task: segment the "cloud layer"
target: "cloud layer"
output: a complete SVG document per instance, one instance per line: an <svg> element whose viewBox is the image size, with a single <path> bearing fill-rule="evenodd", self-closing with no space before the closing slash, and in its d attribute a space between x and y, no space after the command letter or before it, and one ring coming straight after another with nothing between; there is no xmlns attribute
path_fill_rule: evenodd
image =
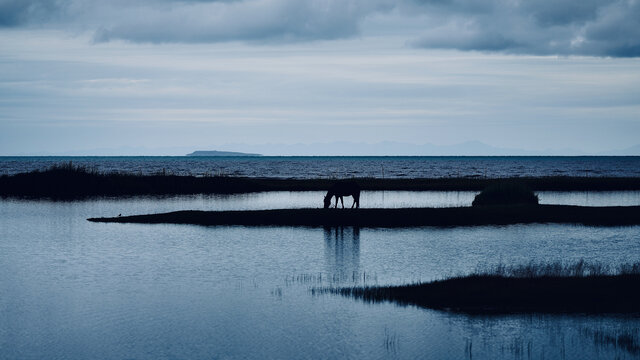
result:
<svg viewBox="0 0 640 360"><path fill-rule="evenodd" d="M0 0L0 27L41 27L71 30L88 30L94 32L96 42L120 39L133 42L220 42L224 41L281 42L324 40L352 37L361 34L362 25L373 16L394 16L389 30L406 36L408 43L419 48L437 48L542 55L578 55L624 57L640 57L640 0L397 0L169 0ZM418 26L405 27L406 21Z"/></svg>
<svg viewBox="0 0 640 360"><path fill-rule="evenodd" d="M634 0L548 0L526 1L492 0L483 1L481 6L469 7L463 5L471 1L455 0L424 0L419 2L422 10L433 25L425 30L422 36L412 42L415 46L429 48L447 48L463 50L500 51L511 53L545 55L583 55L625 57L640 57L640 1Z"/></svg>

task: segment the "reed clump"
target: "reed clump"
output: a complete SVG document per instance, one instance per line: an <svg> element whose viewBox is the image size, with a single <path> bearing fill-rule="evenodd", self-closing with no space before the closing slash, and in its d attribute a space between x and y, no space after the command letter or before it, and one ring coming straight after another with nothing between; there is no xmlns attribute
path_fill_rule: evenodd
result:
<svg viewBox="0 0 640 360"><path fill-rule="evenodd" d="M573 262L562 262L558 261L549 263L541 262L534 262L513 266L508 266L504 264L499 264L492 266L478 266L476 270L471 276L498 276L514 278L530 278L553 277L577 277L634 274L640 275L640 263L622 264L615 267L598 262L588 262L583 259Z"/></svg>
<svg viewBox="0 0 640 360"><path fill-rule="evenodd" d="M499 182L489 186L474 198L471 206L503 205L519 205L523 204L532 205L537 205L539 202L538 196L525 184L516 182Z"/></svg>
<svg viewBox="0 0 640 360"><path fill-rule="evenodd" d="M36 170L32 172L0 176L0 196L6 197L47 198L67 200L105 196L110 197L144 195L175 195L180 194L239 193L258 191L263 191L264 187L247 178L238 178L231 180L224 176L197 177L193 176L181 176L173 174L165 170L149 175L117 172L101 172L93 168L70 163L56 164L44 170Z"/></svg>

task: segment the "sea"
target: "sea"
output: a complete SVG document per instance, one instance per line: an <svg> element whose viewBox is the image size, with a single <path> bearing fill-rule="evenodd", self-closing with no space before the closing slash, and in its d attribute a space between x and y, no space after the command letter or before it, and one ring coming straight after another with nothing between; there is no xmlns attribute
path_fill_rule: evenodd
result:
<svg viewBox="0 0 640 360"><path fill-rule="evenodd" d="M502 226L401 228L208 226L92 223L86 218L186 210L226 210L322 207L322 191L217 195L153 196L66 201L0 198L0 359L631 359L640 359L640 314L559 314L537 313L488 314L429 309L388 302L375 303L313 291L328 287L410 284L467 274L491 266L587 262L616 268L622 264L640 262L640 226L600 227L560 224L526 224ZM70 162L106 171L137 173L215 174L291 178L334 177L488 177L556 175L601 176L640 176L638 157L515 157L418 157L306 158L70 157L4 158L0 158L0 174L47 169L51 165ZM468 206L476 193L468 191L364 191L361 198L362 207ZM640 205L640 191L608 192L539 192L541 203L591 206Z"/></svg>
<svg viewBox="0 0 640 360"><path fill-rule="evenodd" d="M640 176L640 156L590 156L578 157L532 156L505 157L501 156L479 157L438 156L396 157L367 156L363 157L294 157L289 156L277 157L189 157L185 156L171 157L141 157L137 156L115 157L0 157L0 175L8 175L37 170L43 170L56 164L71 163L104 172L120 172L142 174L166 173L180 175L208 176L213 175L302 179L307 178L346 178L357 177L380 178L423 178L478 177L495 178L533 176L593 176L636 177Z"/></svg>

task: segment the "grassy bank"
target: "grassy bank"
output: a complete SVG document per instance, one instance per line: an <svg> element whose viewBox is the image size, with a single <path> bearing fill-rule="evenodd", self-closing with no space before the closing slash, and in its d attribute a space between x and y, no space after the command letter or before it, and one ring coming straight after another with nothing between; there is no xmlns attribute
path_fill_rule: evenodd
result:
<svg viewBox="0 0 640 360"><path fill-rule="evenodd" d="M626 207L589 207L554 205L508 205L506 206L442 208L365 209L289 209L233 211L184 211L156 214L88 219L95 222L192 224L199 225L236 225L259 226L269 225L292 226L342 226L377 227L449 226L502 225L522 223L572 223L599 226L640 225L640 206Z"/></svg>
<svg viewBox="0 0 640 360"><path fill-rule="evenodd" d="M530 312L587 313L621 313L640 312L640 263L622 266L614 271L598 264L586 264L582 261L570 265L556 264L537 264L508 268L500 266L492 271L478 273L431 282L400 286L316 289L315 292L339 294L373 302L389 301L401 304L466 312L491 313Z"/></svg>
<svg viewBox="0 0 640 360"><path fill-rule="evenodd" d="M337 180L333 179L285 179L212 176L208 177L180 176L163 173L151 175L141 175L114 172L108 173L100 172L68 163L54 166L46 170L12 175L0 175L0 197L17 197L71 199L105 196L162 195L197 194L222 194L273 191L325 191ZM375 178L361 178L355 179L363 190L450 191L479 191L496 182L506 183L517 182L537 191L595 191L640 190L640 178L596 177L552 177L530 178L525 177L506 179L462 178L383 179Z"/></svg>

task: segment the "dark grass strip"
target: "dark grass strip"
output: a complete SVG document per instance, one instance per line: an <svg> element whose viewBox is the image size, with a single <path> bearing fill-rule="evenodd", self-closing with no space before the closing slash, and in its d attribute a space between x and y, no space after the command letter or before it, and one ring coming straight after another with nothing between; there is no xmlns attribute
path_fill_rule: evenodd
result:
<svg viewBox="0 0 640 360"><path fill-rule="evenodd" d="M0 197L17 197L63 199L75 199L104 196L165 195L196 194L223 194L271 191L325 191L337 180L333 179L288 179L212 176L208 177L180 176L163 173L151 175L141 175L114 172L106 173L71 164L61 164L42 171L0 176ZM478 191L498 182L505 184L512 182L522 184L536 191L603 191L640 190L640 178L600 177L520 177L504 179L466 178L381 179L375 178L354 178L363 190L447 191Z"/></svg>
<svg viewBox="0 0 640 360"><path fill-rule="evenodd" d="M428 308L474 313L508 313L531 312L570 313L640 313L640 264L631 264L625 269L633 271L621 271L614 274L603 271L572 273L564 271L540 271L539 267L544 265L533 265L534 270L530 275L513 273L480 273L425 283L400 286L313 289L315 293L331 293L344 295L370 302L381 302L388 301L404 305L413 305Z"/></svg>
<svg viewBox="0 0 640 360"><path fill-rule="evenodd" d="M370 227L461 226L494 225L503 225L523 223L568 223L598 226L640 225L640 206L622 207L590 207L555 205L506 205L501 206L445 208L361 209L289 209L233 211L183 211L155 214L102 218L89 218L93 222L190 224L199 225L236 225L259 226L269 225L288 226L347 226Z"/></svg>
<svg viewBox="0 0 640 360"><path fill-rule="evenodd" d="M389 287L347 288L332 290L337 293L373 302L387 301L436 309L447 309L466 312L492 312L497 313L520 312L599 313L619 313L640 312L640 275L617 275L613 276L592 276L581 278L557 277L523 278L509 278L498 276L472 276L450 279L423 284Z"/></svg>

